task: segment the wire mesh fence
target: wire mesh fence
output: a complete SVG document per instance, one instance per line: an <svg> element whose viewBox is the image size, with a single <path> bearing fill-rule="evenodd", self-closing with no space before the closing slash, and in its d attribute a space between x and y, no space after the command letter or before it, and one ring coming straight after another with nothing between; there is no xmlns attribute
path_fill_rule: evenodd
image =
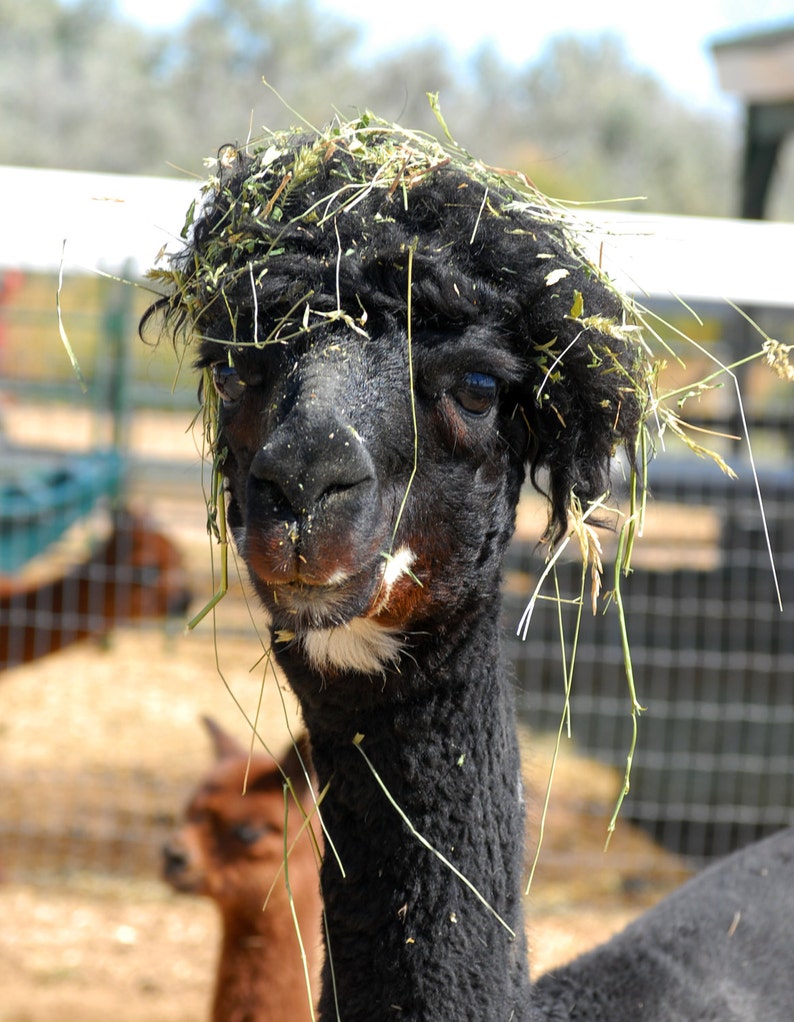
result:
<svg viewBox="0 0 794 1022"><path fill-rule="evenodd" d="M739 482L728 482L696 460L661 460L650 479L659 538L647 537L633 573L624 583L632 664L643 712L622 820L636 823L673 852L700 859L721 853L794 818L791 679L794 662L794 547L789 513L794 477L791 468L791 416L779 397L762 391L752 410L763 456L760 480L765 517L761 515L752 475L742 463ZM156 870L157 850L206 754L195 722L207 705L228 699L215 667L216 651L241 642L239 673L248 673L262 652L240 599L210 644L178 648L150 624L124 624L124 641L100 650L96 641L6 673L0 692L5 704L0 741L0 858L6 871L34 878L90 869L119 874ZM32 311L18 316L6 353L0 438L0 463L15 479L54 459L112 449L122 458L110 497L144 501L199 576L197 600L211 594L198 459L184 405L194 401L193 385L182 378L177 399L169 393L173 373L137 347L133 365L124 349L134 344L129 315L112 295L102 295L92 321L80 322L85 365L95 365L100 394L83 398L66 368L56 393L40 387L65 360L50 317L45 355L31 338ZM563 705L559 611L553 602L539 601L525 642L515 637L515 627L544 563L536 532L518 534L507 561L504 625L521 718L535 733L557 732ZM611 770L618 788L632 740L632 724L616 615L582 616L571 697L571 719L576 753ZM108 711L102 750L85 757L84 722L96 716L98 692L125 692L122 710ZM558 566L562 593L574 597L580 590L580 567L573 561ZM562 615L569 657L576 606L563 605ZM44 715L51 688L67 694L52 717ZM764 522L776 568L783 608L777 602ZM68 570L53 563L53 547L42 543L49 573ZM598 804L598 826L604 831L611 807ZM2 578L7 589L19 582L13 565ZM152 700L161 707L157 720L140 708ZM32 695L17 702L9 694L25 688L27 677ZM27 363L7 357L10 350L28 352ZM735 411L724 401L720 411L727 420ZM107 337L127 338L115 350ZM160 409L173 401L177 408L166 416ZM189 699L178 686L194 686ZM117 386L122 370L127 389Z"/></svg>
<svg viewBox="0 0 794 1022"><path fill-rule="evenodd" d="M683 566L674 536L653 540L649 567L639 563L623 585L632 663L638 698L643 705L629 792L620 819L640 825L662 846L696 860L717 855L794 820L794 702L791 689L794 664L794 566L789 513L794 476L761 477L764 507L783 606L778 604L754 487L733 483L696 482L682 475L653 483L662 516L698 530L709 521L699 566ZM156 872L158 850L207 754L196 722L209 703L222 713L233 708L215 667L215 651L238 650L240 676L249 671L262 653L240 592L230 594L215 635L177 636L161 624L139 623L6 673L0 771L0 858L6 870L28 877L56 877L75 870L130 874ZM570 661L577 605L539 600L525 641L514 630L543 565L543 550L520 538L511 549L507 564L504 623L521 721L536 733L554 733L559 727L564 701L560 619ZM591 763L611 767L617 791L632 740L630 704L615 608L602 615L582 614L575 654L570 709L573 744L581 761L582 788ZM170 530L194 565L196 599L211 595L198 485L181 496ZM581 566L573 559L557 567L560 595L576 598L581 590ZM604 834L612 804L589 805L583 794L581 814L592 811ZM254 690L264 675L260 669L246 683ZM242 736L246 725L235 713L234 725Z"/></svg>
<svg viewBox="0 0 794 1022"><path fill-rule="evenodd" d="M668 848L696 859L722 854L772 830L794 822L794 696L794 536L790 527L794 472L790 469L759 471L763 510L749 465L735 482L698 464L673 462L654 467L650 481L658 515L669 524L653 541L649 557L638 556L632 574L621 583L632 672L638 700L643 705L623 816L641 825ZM616 608L596 616L583 613L575 647L577 604L538 601L526 641L510 636L508 643L517 678L519 711L538 728L557 729L564 704L563 650L573 665L570 700L571 727L579 749L622 771L632 748L633 720ZM556 572L562 599L577 600L583 583L580 563L568 560ZM537 578L541 566L538 551L519 544L512 551L510 566ZM508 615L517 620L521 609L520 597L508 597ZM682 547L676 545L672 524L677 520Z"/></svg>

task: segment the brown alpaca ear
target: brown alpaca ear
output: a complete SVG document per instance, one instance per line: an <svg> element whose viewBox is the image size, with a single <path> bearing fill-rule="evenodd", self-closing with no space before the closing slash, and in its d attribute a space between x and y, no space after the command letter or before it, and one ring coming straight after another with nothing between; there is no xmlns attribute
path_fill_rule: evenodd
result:
<svg viewBox="0 0 794 1022"><path fill-rule="evenodd" d="M210 735L216 760L246 755L246 750L238 741L222 728L215 720L208 716L202 716L201 720Z"/></svg>

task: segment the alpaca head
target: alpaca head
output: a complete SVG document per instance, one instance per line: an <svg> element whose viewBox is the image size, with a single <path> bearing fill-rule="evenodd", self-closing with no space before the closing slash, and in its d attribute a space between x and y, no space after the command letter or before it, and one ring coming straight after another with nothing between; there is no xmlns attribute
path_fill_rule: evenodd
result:
<svg viewBox="0 0 794 1022"><path fill-rule="evenodd" d="M291 747L279 762L265 754L252 754L210 718L203 718L214 748L215 761L186 805L183 822L163 846L163 877L175 891L206 896L215 901L224 914L246 920L259 918L272 891L276 903L284 899L284 884L276 882L283 869L286 825L286 842L289 847L300 832L303 817L292 804L288 808L283 787L288 777L298 798L308 794L304 763L309 764L307 745L301 743L300 752ZM308 884L316 886L316 870L307 837L301 842L300 855L306 847L309 861Z"/></svg>
<svg viewBox="0 0 794 1022"><path fill-rule="evenodd" d="M378 672L399 655L406 635L435 642L498 591L501 554L509 538L525 469L549 493L551 536L563 530L571 501L587 504L606 490L610 460L620 444L632 452L642 418L643 365L617 296L570 239L566 225L536 193L523 191L471 161L452 159L437 142L363 120L317 137L280 137L257 151L227 150L170 278L175 289L159 306L172 330L198 338L197 365L204 370L205 398L217 403L213 443L228 494L228 521L258 594L271 616L277 651L293 644L317 669Z"/></svg>
<svg viewBox="0 0 794 1022"><path fill-rule="evenodd" d="M88 562L85 572L90 588L90 612L97 610L101 618L107 622L183 615L188 608L192 595L181 552L167 536L157 530L140 515L121 509L116 514L113 531L102 552L100 562Z"/></svg>

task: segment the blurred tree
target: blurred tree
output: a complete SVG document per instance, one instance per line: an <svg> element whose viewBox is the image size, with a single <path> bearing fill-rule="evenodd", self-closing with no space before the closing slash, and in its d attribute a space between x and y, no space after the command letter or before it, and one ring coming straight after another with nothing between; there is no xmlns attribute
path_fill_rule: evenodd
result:
<svg viewBox="0 0 794 1022"><path fill-rule="evenodd" d="M549 194L582 201L648 196L641 208L681 213L730 214L735 208L739 139L739 125L688 107L655 78L632 65L619 38L564 36L553 41L540 57L520 70L503 63L491 45L482 47L466 65L454 64L443 43L422 42L385 55L367 53L356 25L317 9L317 0L206 0L181 26L168 32L149 31L124 21L110 0L0 0L0 162L128 172L169 173L174 166L204 176L203 160L227 142L241 142L262 129L300 122L323 123L337 110L345 118L366 107L410 127L439 132L425 93L438 91L449 130L461 145L492 164L521 169ZM774 208L779 217L794 207L793 168L778 185Z"/></svg>
<svg viewBox="0 0 794 1022"><path fill-rule="evenodd" d="M163 144L155 123L146 125L140 113L153 105L152 75L160 56L159 40L118 20L104 0L77 0L69 5L50 0L39 0L34 4L20 4L12 0L0 0L0 160L8 163L110 170L141 169L141 149Z"/></svg>
<svg viewBox="0 0 794 1022"><path fill-rule="evenodd" d="M738 171L739 136L736 127L714 115L696 112L671 95L657 78L632 66L619 39L607 34L597 37L566 36L555 39L536 63L525 69L520 87L526 112L524 126L527 136L541 141L546 158L559 168L562 189L555 194L586 202L646 195L641 208L682 213L725 214L732 210ZM543 173L550 175L547 162Z"/></svg>
<svg viewBox="0 0 794 1022"><path fill-rule="evenodd" d="M211 0L189 18L182 29L171 37L167 53L168 75L167 98L179 111L180 131L172 137L168 158L191 168L199 158L215 153L221 144L243 141L251 134L255 137L261 126L280 127L301 117L312 123L325 123L333 114L332 99L348 94L355 79L349 56L358 39L358 30L342 21L318 16L312 0ZM288 114L282 102L264 82L277 89L297 114Z"/></svg>
<svg viewBox="0 0 794 1022"><path fill-rule="evenodd" d="M450 114L455 122L459 122L464 114L462 107L463 91L451 68L447 51L440 42L424 41L418 44L406 46L388 56L380 57L354 86L356 92L350 92L346 108L341 111L344 116L352 115L356 110L370 109L385 119L397 122L407 128L425 131L439 136L441 129L428 100L428 93L440 93L445 114Z"/></svg>

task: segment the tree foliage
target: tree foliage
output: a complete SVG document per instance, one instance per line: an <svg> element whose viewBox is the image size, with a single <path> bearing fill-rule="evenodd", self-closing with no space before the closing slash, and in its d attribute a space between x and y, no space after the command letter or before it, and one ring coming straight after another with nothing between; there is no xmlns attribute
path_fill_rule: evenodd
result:
<svg viewBox="0 0 794 1022"><path fill-rule="evenodd" d="M529 137L542 139L546 153L553 158L557 153L570 176L569 188L579 200L646 196L653 208L693 214L729 212L737 176L735 135L717 118L687 108L650 73L632 67L618 38L608 35L589 40L571 36L554 40L537 65L526 69L521 82L523 103L529 114L527 126Z"/></svg>
<svg viewBox="0 0 794 1022"><path fill-rule="evenodd" d="M736 206L739 125L687 107L649 74L632 66L619 40L608 35L589 39L574 35L557 38L535 62L519 69L507 66L486 46L461 68L441 43L401 47L388 56L368 54L357 26L317 9L316 0L206 0L176 31L150 31L123 20L109 0L41 0L34 3L0 0L0 163L124 172L175 173L174 168L203 176L202 160L227 143L243 142L265 125L274 128L305 120L321 125L338 110L345 118L366 107L406 125L439 132L425 94L437 91L447 123L460 144L491 163L521 169L552 195L584 201L647 195L646 209L692 213L732 214Z"/></svg>

